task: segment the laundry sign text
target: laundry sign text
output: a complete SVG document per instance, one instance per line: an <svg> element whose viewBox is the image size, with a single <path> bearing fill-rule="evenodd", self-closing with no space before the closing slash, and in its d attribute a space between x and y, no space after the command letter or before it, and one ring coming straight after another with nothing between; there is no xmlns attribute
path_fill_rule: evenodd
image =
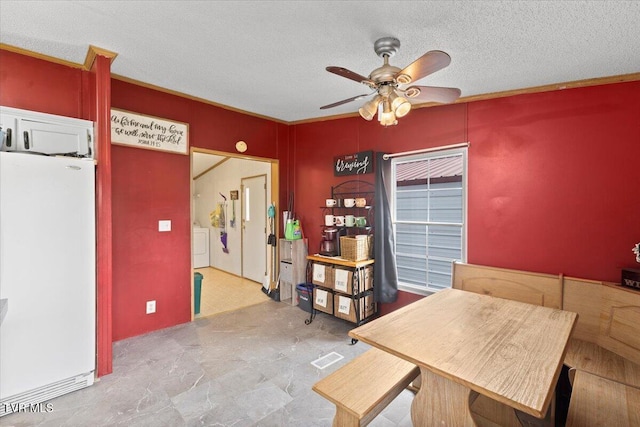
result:
<svg viewBox="0 0 640 427"><path fill-rule="evenodd" d="M188 124L116 109L111 109L111 140L112 144L116 144L183 154L188 154Z"/></svg>
<svg viewBox="0 0 640 427"><path fill-rule="evenodd" d="M334 158L334 176L357 175L371 173L373 172L373 151L366 151L353 154L342 155Z"/></svg>

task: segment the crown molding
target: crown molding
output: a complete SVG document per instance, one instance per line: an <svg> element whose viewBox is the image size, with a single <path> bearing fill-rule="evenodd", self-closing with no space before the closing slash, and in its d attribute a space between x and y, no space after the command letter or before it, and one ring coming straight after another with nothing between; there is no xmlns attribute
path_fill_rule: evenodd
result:
<svg viewBox="0 0 640 427"><path fill-rule="evenodd" d="M113 52L90 44L85 58L85 61L82 67L84 70L89 71L92 69L94 63L97 56L103 56L109 58L112 64L118 54Z"/></svg>

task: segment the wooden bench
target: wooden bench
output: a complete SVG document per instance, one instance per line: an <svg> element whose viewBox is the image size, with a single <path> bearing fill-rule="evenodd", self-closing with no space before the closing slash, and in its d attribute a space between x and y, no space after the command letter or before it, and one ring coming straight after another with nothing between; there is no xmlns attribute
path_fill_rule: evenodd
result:
<svg viewBox="0 0 640 427"><path fill-rule="evenodd" d="M566 277L564 281L564 309L578 313L579 317L571 339L565 360L567 366L617 381L639 387L640 383L640 292L619 285Z"/></svg>
<svg viewBox="0 0 640 427"><path fill-rule="evenodd" d="M572 390L566 426L640 426L640 293L616 284L566 277L563 284L563 309L578 313L579 317L565 357L565 365L571 368Z"/></svg>
<svg viewBox="0 0 640 427"><path fill-rule="evenodd" d="M558 276L529 272L454 262L452 268L452 287L458 289L531 304L560 309L562 308L562 276Z"/></svg>
<svg viewBox="0 0 640 427"><path fill-rule="evenodd" d="M594 343L571 338L564 363L568 367L577 369L621 383L640 388L640 365L634 363L629 360Z"/></svg>
<svg viewBox="0 0 640 427"><path fill-rule="evenodd" d="M566 427L607 427L611 426L620 427L635 427L640 426L640 389L604 378L584 371L576 370L573 382L573 387L567 420Z"/></svg>
<svg viewBox="0 0 640 427"><path fill-rule="evenodd" d="M384 351L372 348L321 380L313 386L313 390L336 405L336 413L333 423L333 427L345 427L366 426L397 396L420 374L419 368L413 364Z"/></svg>

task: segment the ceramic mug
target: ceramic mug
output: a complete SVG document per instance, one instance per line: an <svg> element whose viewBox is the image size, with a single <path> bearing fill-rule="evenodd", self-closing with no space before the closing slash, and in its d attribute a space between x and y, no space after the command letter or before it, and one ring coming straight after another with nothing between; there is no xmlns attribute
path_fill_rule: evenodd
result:
<svg viewBox="0 0 640 427"><path fill-rule="evenodd" d="M332 207L336 206L337 202L336 199L326 199L326 207Z"/></svg>
<svg viewBox="0 0 640 427"><path fill-rule="evenodd" d="M337 226L343 226L345 222L345 217L343 216L334 216L334 224Z"/></svg>
<svg viewBox="0 0 640 427"><path fill-rule="evenodd" d="M344 199L343 202L345 207L354 207L355 205L355 199L351 198L346 198L348 199Z"/></svg>
<svg viewBox="0 0 640 427"><path fill-rule="evenodd" d="M361 208L366 206L366 199L364 198L356 198L355 201L356 208L357 207Z"/></svg>
<svg viewBox="0 0 640 427"><path fill-rule="evenodd" d="M325 215L325 226L331 226L335 225L335 219L334 215Z"/></svg>
<svg viewBox="0 0 640 427"><path fill-rule="evenodd" d="M355 224L359 227L365 227L367 222L366 219L366 217L361 216L355 218Z"/></svg>
<svg viewBox="0 0 640 427"><path fill-rule="evenodd" d="M346 215L345 218L345 225L348 227L353 227L355 224L355 219L354 215Z"/></svg>

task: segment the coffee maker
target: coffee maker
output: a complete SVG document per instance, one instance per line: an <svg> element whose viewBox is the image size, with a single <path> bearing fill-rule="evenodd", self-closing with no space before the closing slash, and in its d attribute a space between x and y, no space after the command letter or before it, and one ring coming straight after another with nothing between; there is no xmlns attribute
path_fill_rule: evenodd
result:
<svg viewBox="0 0 640 427"><path fill-rule="evenodd" d="M327 227L323 229L322 238L319 251L320 255L328 256L332 256L332 257L340 255L340 236L345 235L346 231L342 229L335 227Z"/></svg>

